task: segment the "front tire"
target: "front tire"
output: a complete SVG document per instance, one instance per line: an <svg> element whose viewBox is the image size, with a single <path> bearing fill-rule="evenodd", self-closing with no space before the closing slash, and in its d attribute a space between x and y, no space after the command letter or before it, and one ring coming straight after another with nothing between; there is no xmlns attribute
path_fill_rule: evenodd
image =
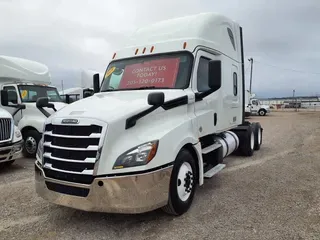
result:
<svg viewBox="0 0 320 240"><path fill-rule="evenodd" d="M260 109L258 113L260 117L261 116L265 116L266 114L266 110L262 109Z"/></svg>
<svg viewBox="0 0 320 240"><path fill-rule="evenodd" d="M23 137L24 138L23 155L28 158L35 158L36 156L37 148L41 137L38 131L34 130L27 130Z"/></svg>
<svg viewBox="0 0 320 240"><path fill-rule="evenodd" d="M194 196L196 189L197 181L196 183L197 176L197 172L195 160L191 153L186 149L182 149L176 158L173 169L171 175L170 183L169 188L169 197L168 204L161 209L167 213L173 215L179 216L187 212L191 205L193 201Z"/></svg>

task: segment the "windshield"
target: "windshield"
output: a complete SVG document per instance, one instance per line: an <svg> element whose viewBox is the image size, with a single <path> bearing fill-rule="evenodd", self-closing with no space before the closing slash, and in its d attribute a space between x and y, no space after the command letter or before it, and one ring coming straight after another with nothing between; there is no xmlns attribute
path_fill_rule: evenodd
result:
<svg viewBox="0 0 320 240"><path fill-rule="evenodd" d="M22 102L36 102L38 98L43 97L48 97L50 102L62 102L62 100L56 88L44 86L36 85L19 85L18 87Z"/></svg>
<svg viewBox="0 0 320 240"><path fill-rule="evenodd" d="M102 81L101 91L124 90L155 88L159 89L163 88L176 89L186 89L189 85L193 58L192 54L184 52L185 53L165 54L140 57L115 61L110 64L106 71L103 82Z"/></svg>

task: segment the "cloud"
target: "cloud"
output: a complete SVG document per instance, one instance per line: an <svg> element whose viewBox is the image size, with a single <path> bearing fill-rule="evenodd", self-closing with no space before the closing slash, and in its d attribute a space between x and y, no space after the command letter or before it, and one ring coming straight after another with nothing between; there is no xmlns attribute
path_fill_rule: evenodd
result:
<svg viewBox="0 0 320 240"><path fill-rule="evenodd" d="M320 5L318 0L293 1L285 0L203 0L199 1L191 0L165 0L161 1L137 0L100 1L96 0L0 0L1 13L0 18L0 54L29 58L47 64L51 70L53 82L60 84L62 78L69 82L65 85L71 86L80 80L80 74L75 73L81 69L95 69L101 72L106 68L114 51L123 45L128 37L137 28L161 20L203 12L212 11L221 13L239 22L244 28L245 52L246 58L251 57L255 59L253 71L253 91L271 96L291 93L294 88L297 94L313 94L315 89L320 87L319 75L307 72L319 72L318 67L320 60L320 34L318 30L320 26ZM298 73L286 69L299 69L306 73ZM250 64L246 61L246 70ZM249 79L247 70L247 84Z"/></svg>

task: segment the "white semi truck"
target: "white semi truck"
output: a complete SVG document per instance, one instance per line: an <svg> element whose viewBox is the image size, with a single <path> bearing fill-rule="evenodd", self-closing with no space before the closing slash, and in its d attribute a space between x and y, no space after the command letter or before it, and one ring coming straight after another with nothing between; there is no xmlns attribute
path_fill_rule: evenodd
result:
<svg viewBox="0 0 320 240"><path fill-rule="evenodd" d="M234 152L247 156L252 156L255 150L259 150L262 142L262 126L258 123L252 123L244 121L245 113L244 59L242 29L237 23L226 17L213 13L204 13L160 22L136 31L125 48L115 52L106 70L101 86L98 75L94 75L94 96L80 100L61 109L48 118L44 126L44 133L39 145L35 165L35 185L37 194L52 203L86 211L122 213L140 213L160 208L173 215L180 215L186 212L192 203L197 186L205 183L204 179L212 177L225 167L223 159ZM37 101L38 108L51 107L45 97Z"/></svg>
<svg viewBox="0 0 320 240"><path fill-rule="evenodd" d="M44 123L46 118L36 107L36 102L39 97L50 97L50 102L54 102L55 108L59 109L66 105L62 100L56 88L57 87L50 86L51 79L48 67L43 64L31 60L7 56L0 56L0 82L1 98L2 96L2 92L7 92L8 99L2 102L0 106L12 114L15 112L14 119L15 123L21 131L24 141L23 152L26 157L35 157L38 143L41 138ZM17 108L17 107L22 104L26 107L16 112ZM55 112L51 109L47 109L51 113Z"/></svg>
<svg viewBox="0 0 320 240"><path fill-rule="evenodd" d="M21 157L21 155L23 143L22 135L19 129L15 126L13 118L11 114L7 111L1 108L0 109L0 168L2 168L10 165L17 159Z"/></svg>
<svg viewBox="0 0 320 240"><path fill-rule="evenodd" d="M264 116L268 113L270 113L270 107L266 105L261 104L259 100L260 99L255 98L255 94L249 92L251 91L247 90L245 92L245 98L246 116L249 116L253 114L257 114L260 116Z"/></svg>

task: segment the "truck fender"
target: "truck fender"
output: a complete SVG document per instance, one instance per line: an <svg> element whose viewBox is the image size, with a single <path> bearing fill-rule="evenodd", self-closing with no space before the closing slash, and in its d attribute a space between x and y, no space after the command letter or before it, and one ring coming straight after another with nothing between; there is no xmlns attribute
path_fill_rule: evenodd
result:
<svg viewBox="0 0 320 240"><path fill-rule="evenodd" d="M202 151L200 143L198 139L194 137L190 136L186 138L179 142L179 144L177 145L173 154L174 158L176 158L176 157L182 148L185 148L189 150L194 157L195 158L198 170L198 177L199 177L198 181L199 185L202 185L203 183L203 166Z"/></svg>
<svg viewBox="0 0 320 240"><path fill-rule="evenodd" d="M19 130L20 128L21 133L25 127L30 127L36 129L41 135L43 131L43 127L45 122L45 118L33 117L24 117L19 121L18 126Z"/></svg>

